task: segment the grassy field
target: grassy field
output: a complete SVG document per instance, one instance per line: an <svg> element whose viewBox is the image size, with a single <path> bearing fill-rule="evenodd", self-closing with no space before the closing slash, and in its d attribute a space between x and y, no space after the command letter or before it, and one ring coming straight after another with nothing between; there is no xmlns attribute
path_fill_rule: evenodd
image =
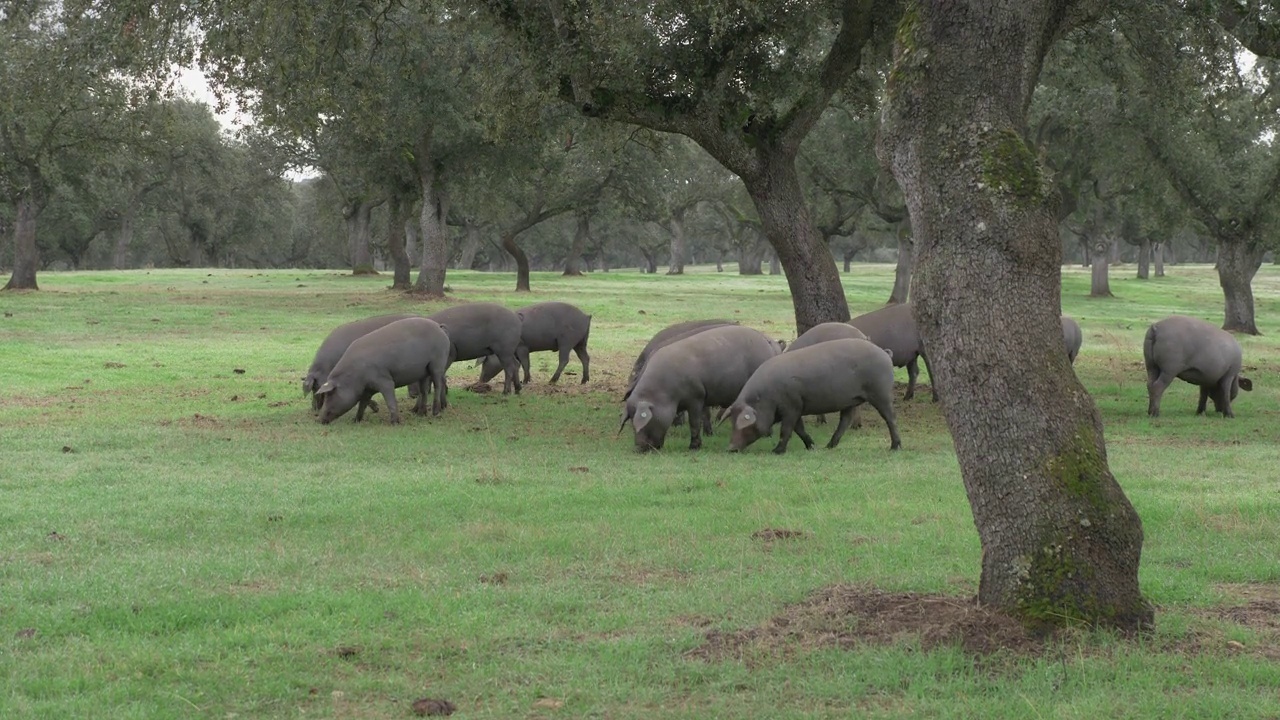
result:
<svg viewBox="0 0 1280 720"><path fill-rule="evenodd" d="M784 280L696 271L677 278L616 272L571 279L535 273L532 295L512 294L513 276L451 272L452 301L491 300L514 306L555 298L592 312L593 383L579 387L576 358L559 388L546 385L555 358L534 355L535 382L519 398L466 391L478 370L454 366L450 408L440 418L316 424L299 384L315 348L333 326L368 315L439 307L385 290L388 280L316 271L146 271L41 275L41 292L0 296L0 718L401 718L419 697L449 700L460 717L729 718L944 717L969 718L1280 718L1280 402L1280 270L1267 265L1255 281L1261 337L1240 338L1256 389L1236 401L1236 420L1194 416L1196 388L1179 382L1165 395L1162 418L1148 420L1140 341L1148 323L1174 311L1221 321L1221 294L1211 268L1174 266L1169 277L1139 283L1127 267L1113 273L1114 300L1088 300L1088 271L1065 269L1063 305L1083 326L1086 341L1075 369L1102 408L1112 469L1145 522L1142 588L1158 609L1156 633L1134 642L1081 631L1043 647L979 653L947 641L947 609L971 616L981 553L945 424L927 397L897 405L904 450L890 454L887 433L874 413L836 449L772 456L766 443L731 456L723 430L693 454L681 429L662 454L638 455L618 429L620 391L632 359L653 331L680 319L726 316L785 339L795 334ZM874 309L889 295L891 266L859 266L843 277L854 314ZM880 597L928 616L898 632L888 616L859 615ZM834 426L812 428L820 445Z"/></svg>

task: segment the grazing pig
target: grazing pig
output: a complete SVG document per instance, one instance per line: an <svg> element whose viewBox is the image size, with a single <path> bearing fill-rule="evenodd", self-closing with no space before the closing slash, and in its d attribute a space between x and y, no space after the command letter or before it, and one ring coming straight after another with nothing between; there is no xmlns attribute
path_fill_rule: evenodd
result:
<svg viewBox="0 0 1280 720"><path fill-rule="evenodd" d="M316 393L322 400L320 422L327 424L358 405L355 421L362 421L365 409L375 393L382 393L389 412L388 421L393 424L401 422L394 389L407 385L416 385L419 393L413 412L424 415L428 381L435 388L435 394L432 405L432 414L437 416L446 402L445 373L449 363L450 341L445 329L433 320L417 317L412 317L394 322L354 340Z"/></svg>
<svg viewBox="0 0 1280 720"><path fill-rule="evenodd" d="M780 441L772 451L776 454L784 454L793 431L801 438L808 450L815 444L804 428L802 415L840 411L840 421L826 448L835 448L851 423L856 406L866 401L875 407L888 426L891 438L891 451L901 447L892 401L894 376L893 364L886 351L867 340L855 339L840 339L786 352L764 362L747 382L734 402L720 414L720 419L734 418L734 428L730 443L731 451L741 451L761 437L771 435L774 423L781 423Z"/></svg>
<svg viewBox="0 0 1280 720"><path fill-rule="evenodd" d="M450 363L463 360L471 360L490 355L494 356L504 370L504 394L520 393L519 364L516 358L516 350L520 343L521 333L521 320L515 313L501 305L477 302L453 306L435 312L428 317L448 328L450 344Z"/></svg>
<svg viewBox="0 0 1280 720"><path fill-rule="evenodd" d="M333 368L341 358L353 341L375 330L400 320L417 316L407 314L392 314L372 317L342 325L333 330L321 344L303 381L303 394L312 394L312 406L314 411L319 411L323 400L314 393L324 384Z"/></svg>
<svg viewBox="0 0 1280 720"><path fill-rule="evenodd" d="M621 427L631 420L635 430L635 447L641 451L662 449L667 432L677 414L682 411L689 413L691 438L690 449L700 449L702 423L693 421L704 416L705 407L730 405L758 366L781 351L779 343L750 328L730 325L705 330L661 348L650 357L625 404Z"/></svg>
<svg viewBox="0 0 1280 720"><path fill-rule="evenodd" d="M1149 404L1148 414L1152 417L1159 417L1161 396L1176 377L1201 388L1197 414L1205 413L1207 400L1212 399L1216 410L1226 417L1234 417L1231 406L1240 389L1252 391L1252 381L1240 375L1242 367L1242 349L1231 334L1201 319L1178 315L1173 315L1154 323L1146 333L1143 350L1148 382Z"/></svg>
<svg viewBox="0 0 1280 720"><path fill-rule="evenodd" d="M729 325L738 325L734 321L713 319L707 320L689 321L673 324L656 333L642 350L633 363L633 368L629 377L627 392L628 396L643 370L650 356L659 349L684 338L711 328Z"/></svg>
<svg viewBox="0 0 1280 720"><path fill-rule="evenodd" d="M790 352L817 344L839 339L869 339L861 330L846 323L836 322L828 322L813 326L787 347L785 352Z"/></svg>
<svg viewBox="0 0 1280 720"><path fill-rule="evenodd" d="M904 399L909 400L913 398L919 371L917 359L923 359L926 371L929 372L929 362L924 352L920 335L909 303L888 306L854 318L847 322L865 333L868 339L880 347L892 352L893 366L908 368L908 386ZM935 381L932 388L932 398L935 402L939 399Z"/></svg>
<svg viewBox="0 0 1280 720"><path fill-rule="evenodd" d="M1082 332L1080 326L1073 318L1063 315L1061 319L1062 330L1067 353L1070 363L1073 365L1082 344Z"/></svg>
<svg viewBox="0 0 1280 720"><path fill-rule="evenodd" d="M556 383L568 363L571 349L576 354L583 366L581 384L589 381L589 359L587 348L591 317L573 305L561 302L545 302L528 306L515 311L522 323L521 342L516 351L517 359L523 370L525 383L531 382L529 352L559 351L559 364L549 382ZM502 370L502 365L495 356L490 355L483 358L483 367L480 382L488 382Z"/></svg>

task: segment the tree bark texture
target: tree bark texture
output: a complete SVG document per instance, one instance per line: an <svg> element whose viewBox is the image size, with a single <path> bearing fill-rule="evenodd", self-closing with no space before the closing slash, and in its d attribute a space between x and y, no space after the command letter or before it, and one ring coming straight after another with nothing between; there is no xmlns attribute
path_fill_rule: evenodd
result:
<svg viewBox="0 0 1280 720"><path fill-rule="evenodd" d="M1152 249L1152 241L1148 238L1143 238L1138 250L1137 278L1145 280L1149 279Z"/></svg>
<svg viewBox="0 0 1280 720"><path fill-rule="evenodd" d="M39 264L39 252L36 240L36 221L40 208L36 198L31 193L24 193L15 200L15 216L12 233L14 244L14 264L11 276L4 289L9 290L38 290L36 275Z"/></svg>
<svg viewBox="0 0 1280 720"><path fill-rule="evenodd" d="M913 248L913 238L908 234L900 233L898 239L898 255L896 264L894 284L887 304L900 304L908 302L911 283Z"/></svg>
<svg viewBox="0 0 1280 720"><path fill-rule="evenodd" d="M739 274L749 276L762 275L762 265L764 253L768 246L761 243L750 244L744 241L740 246L738 261Z"/></svg>
<svg viewBox="0 0 1280 720"><path fill-rule="evenodd" d="M426 141L419 143L416 155L416 160L422 197L420 219L421 255L419 273L414 287L415 291L437 296L443 296L449 254L446 221L445 203L434 163L429 155Z"/></svg>
<svg viewBox="0 0 1280 720"><path fill-rule="evenodd" d="M1223 330L1259 335L1255 320L1254 301L1251 285L1252 279L1261 265L1265 249L1243 238L1233 238L1220 240L1217 268L1219 279L1225 298L1225 316Z"/></svg>
<svg viewBox="0 0 1280 720"><path fill-rule="evenodd" d="M782 269L780 261L776 253L770 253L769 272L770 275L777 275L782 274Z"/></svg>
<svg viewBox="0 0 1280 720"><path fill-rule="evenodd" d="M684 210L677 210L672 213L668 226L671 237L670 246L670 259L667 275L684 275L685 260L687 253L683 219Z"/></svg>
<svg viewBox="0 0 1280 720"><path fill-rule="evenodd" d="M1096 235L1091 242L1091 256L1093 260L1091 271L1091 284L1090 297L1112 297L1113 295L1109 288L1109 270L1110 264L1107 259L1111 242L1105 235Z"/></svg>
<svg viewBox="0 0 1280 720"><path fill-rule="evenodd" d="M1132 629L1149 627L1154 613L1138 588L1138 571L1143 537L1141 521L1109 471L1100 415L1063 354L1060 320L1061 250L1056 221L1057 192L1025 139L1028 106L1045 55L1074 4L1069 0L923 0L909 6L898 31L877 150L897 179L908 201L915 243L914 310L952 437L983 550L979 600L1037 627L1082 622Z"/></svg>
<svg viewBox="0 0 1280 720"><path fill-rule="evenodd" d="M405 250L411 267L418 262L417 254L419 227L419 219L412 216L412 208L407 208L408 212L406 220L404 224Z"/></svg>
<svg viewBox="0 0 1280 720"><path fill-rule="evenodd" d="M411 286L411 266L406 247L405 234L407 216L412 213L412 203L406 203L394 193L389 199L388 240L388 250L393 262L393 290L409 290Z"/></svg>
<svg viewBox="0 0 1280 720"><path fill-rule="evenodd" d="M776 152L761 158L762 171L758 174L742 178L759 216L763 233L775 252L787 279L794 307L798 335L823 322L843 322L851 318L838 269L828 248L813 224L801 188L793 157L784 153Z"/></svg>
<svg viewBox="0 0 1280 720"><path fill-rule="evenodd" d="M1164 264L1165 242L1153 242L1152 251L1155 277L1164 277Z"/></svg>
<svg viewBox="0 0 1280 720"><path fill-rule="evenodd" d="M582 257L591 240L590 229L590 217L584 214L578 214L576 221L576 227L570 249L565 261L563 276L582 276Z"/></svg>
<svg viewBox="0 0 1280 720"><path fill-rule="evenodd" d="M655 252L650 249L642 247L641 251L645 264L643 267L643 272L647 274L655 274L657 270L657 261Z"/></svg>
<svg viewBox="0 0 1280 720"><path fill-rule="evenodd" d="M501 243L505 251L513 257L516 263L517 277L516 292L530 292L530 269L528 256L516 242L514 233L504 233Z"/></svg>

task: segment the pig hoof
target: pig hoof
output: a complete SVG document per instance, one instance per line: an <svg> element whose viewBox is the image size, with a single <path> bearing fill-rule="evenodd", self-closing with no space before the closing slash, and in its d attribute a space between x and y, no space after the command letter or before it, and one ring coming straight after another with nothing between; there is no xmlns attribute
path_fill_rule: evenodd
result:
<svg viewBox="0 0 1280 720"><path fill-rule="evenodd" d="M901 444L900 442L896 442L891 444L891 451L901 450Z"/></svg>
<svg viewBox="0 0 1280 720"><path fill-rule="evenodd" d="M782 446L777 446L772 451L774 454L779 455L785 454L786 448Z"/></svg>

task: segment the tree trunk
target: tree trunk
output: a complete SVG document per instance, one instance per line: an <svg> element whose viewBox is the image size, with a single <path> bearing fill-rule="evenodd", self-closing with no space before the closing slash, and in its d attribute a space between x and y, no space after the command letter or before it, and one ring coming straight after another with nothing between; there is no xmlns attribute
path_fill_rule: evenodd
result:
<svg viewBox="0 0 1280 720"><path fill-rule="evenodd" d="M414 287L415 291L435 296L443 296L449 254L444 199L438 180L434 163L429 153L429 135L418 142L415 157L422 196L420 221L421 229L421 257L418 277Z"/></svg>
<svg viewBox="0 0 1280 720"><path fill-rule="evenodd" d="M1079 240L1082 250L1082 260L1081 267L1090 267L1092 263L1091 251L1088 237L1084 235L1079 236Z"/></svg>
<svg viewBox="0 0 1280 720"><path fill-rule="evenodd" d="M642 269L645 274L655 274L657 269L656 255L652 250L642 247L641 250L642 255L645 261L645 264Z"/></svg>
<svg viewBox="0 0 1280 720"><path fill-rule="evenodd" d="M1152 251L1152 241L1148 238L1144 238L1139 246L1138 257L1137 278L1144 280L1149 279L1150 263Z"/></svg>
<svg viewBox="0 0 1280 720"><path fill-rule="evenodd" d="M762 263L764 251L767 246L762 243L757 243L753 245L742 243L740 247L738 261L739 271L739 275L753 276L762 274Z"/></svg>
<svg viewBox="0 0 1280 720"><path fill-rule="evenodd" d="M515 259L517 273L516 292L530 292L530 269L528 255L515 243L515 234L505 233L502 238L502 247Z"/></svg>
<svg viewBox="0 0 1280 720"><path fill-rule="evenodd" d="M344 207L344 216L347 225L350 255L354 275L378 274L373 266L371 252L372 226L371 219L372 209L382 202L359 199Z"/></svg>
<svg viewBox="0 0 1280 720"><path fill-rule="evenodd" d="M405 203L397 194L392 194L389 199L388 236L388 250L393 262L393 283L390 289L397 290L409 290L411 286L411 265L406 248L405 231L407 216L412 214L412 203Z"/></svg>
<svg viewBox="0 0 1280 720"><path fill-rule="evenodd" d="M802 334L815 325L830 321L843 322L851 318L838 269L824 241L813 225L802 191L792 155L776 152L760 157L762 167L759 173L742 178L759 216L764 234L775 252L787 279L792 298L798 334Z"/></svg>
<svg viewBox="0 0 1280 720"><path fill-rule="evenodd" d="M482 242L480 231L480 226L468 220L465 225L463 245L457 265L457 269L468 270L472 269L477 254Z"/></svg>
<svg viewBox="0 0 1280 720"><path fill-rule="evenodd" d="M687 251L683 223L683 211L677 211L672 214L669 224L669 230L671 235L670 248L670 259L667 275L679 275L684 274L685 259Z"/></svg>
<svg viewBox="0 0 1280 720"><path fill-rule="evenodd" d="M947 3L915 2L899 27L876 150L905 193L915 236L914 308L983 548L978 599L1036 627L1080 621L1127 629L1149 628L1154 614L1138 588L1138 570L1143 537L1141 521L1109 470L1100 416L1091 397L1074 375L1061 345L1060 306L1062 249L1057 230L1058 193L1023 137L1030 100L1045 55L1070 11L1071 0L959 0Z"/></svg>
<svg viewBox="0 0 1280 720"><path fill-rule="evenodd" d="M770 253L769 272L770 275L777 275L782 274L782 269L780 261L776 253Z"/></svg>
<svg viewBox="0 0 1280 720"><path fill-rule="evenodd" d="M1165 242L1161 241L1159 242L1154 242L1152 246L1152 253L1154 261L1155 277L1164 277L1164 264Z"/></svg>
<svg viewBox="0 0 1280 720"><path fill-rule="evenodd" d="M724 251L717 247L715 250L715 262L716 272L724 272L723 263Z"/></svg>
<svg viewBox="0 0 1280 720"><path fill-rule="evenodd" d="M1092 271L1090 297L1113 297L1109 287L1109 270L1110 264L1107 259L1111 244L1106 235L1096 235L1091 244Z"/></svg>
<svg viewBox="0 0 1280 720"><path fill-rule="evenodd" d="M1245 238L1220 239L1217 269L1225 300L1225 317L1223 330L1259 335L1255 322L1254 301L1251 282L1261 264L1265 249Z"/></svg>
<svg viewBox="0 0 1280 720"><path fill-rule="evenodd" d="M852 250L845 250L843 253L843 269L846 273L851 271L851 263L856 251Z"/></svg>
<svg viewBox="0 0 1280 720"><path fill-rule="evenodd" d="M890 297L887 304L900 304L908 302L911 283L911 270L913 250L913 240L910 235L900 233L898 240L898 254L895 272L895 278Z"/></svg>
<svg viewBox="0 0 1280 720"><path fill-rule="evenodd" d="M16 198L15 204L15 218L12 231L14 243L14 263L12 275L4 289L9 290L38 289L36 275L39 264L39 252L36 240L36 220L40 210L37 200L29 191Z"/></svg>
<svg viewBox="0 0 1280 720"><path fill-rule="evenodd" d="M563 274L565 276L581 276L582 257L591 239L589 226L590 218L584 214L578 214L576 228L570 250L566 259Z"/></svg>
<svg viewBox="0 0 1280 720"><path fill-rule="evenodd" d="M136 209L130 205L122 214L120 226L117 230L112 259L113 268L119 270L130 267L129 252L133 238Z"/></svg>
<svg viewBox="0 0 1280 720"><path fill-rule="evenodd" d="M610 269L605 244L603 240L596 245L597 258L599 270L604 273L608 273Z"/></svg>

